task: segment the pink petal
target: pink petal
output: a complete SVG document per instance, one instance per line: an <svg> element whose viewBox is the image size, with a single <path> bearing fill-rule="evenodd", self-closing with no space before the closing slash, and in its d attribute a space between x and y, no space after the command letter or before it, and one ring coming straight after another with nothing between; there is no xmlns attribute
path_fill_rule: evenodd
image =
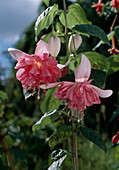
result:
<svg viewBox="0 0 119 170"><path fill-rule="evenodd" d="M79 64L79 68L74 71L75 75L75 81L78 82L84 82L88 80L90 76L91 70L91 65L88 59L85 55L82 54L80 66Z"/></svg>
<svg viewBox="0 0 119 170"><path fill-rule="evenodd" d="M11 56L17 60L21 57L24 57L29 55L25 53L20 50L13 48L8 48L8 52L9 52Z"/></svg>
<svg viewBox="0 0 119 170"><path fill-rule="evenodd" d="M60 85L61 83L62 82L58 82L56 83L52 83L41 85L40 86L41 89L47 89L55 87Z"/></svg>
<svg viewBox="0 0 119 170"><path fill-rule="evenodd" d="M111 90L103 90L93 85L90 85L90 87L91 87L97 92L100 97L105 98L106 98L112 95L113 91Z"/></svg>
<svg viewBox="0 0 119 170"><path fill-rule="evenodd" d="M57 67L61 69L69 65L71 58L69 58L69 59L64 65L60 64L57 64Z"/></svg>
<svg viewBox="0 0 119 170"><path fill-rule="evenodd" d="M48 44L45 42L41 40L37 43L37 45L35 50L35 54L39 56L42 56L40 55L45 54L49 55L49 53L50 49L49 44Z"/></svg>

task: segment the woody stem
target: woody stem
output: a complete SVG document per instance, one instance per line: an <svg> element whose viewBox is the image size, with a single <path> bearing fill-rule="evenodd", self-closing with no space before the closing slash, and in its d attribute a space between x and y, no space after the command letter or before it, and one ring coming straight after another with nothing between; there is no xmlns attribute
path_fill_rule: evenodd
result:
<svg viewBox="0 0 119 170"><path fill-rule="evenodd" d="M73 158L74 166L74 170L78 170L78 151L77 148L78 150L77 145L77 136L76 129L76 125L73 119L72 118L72 123L73 137Z"/></svg>
<svg viewBox="0 0 119 170"><path fill-rule="evenodd" d="M11 170L15 170L15 169L12 159L11 154L9 150L7 142L5 138L5 135L1 127L1 124L0 126L0 131L2 139L2 145L5 151L7 156L8 156L8 158L11 168Z"/></svg>

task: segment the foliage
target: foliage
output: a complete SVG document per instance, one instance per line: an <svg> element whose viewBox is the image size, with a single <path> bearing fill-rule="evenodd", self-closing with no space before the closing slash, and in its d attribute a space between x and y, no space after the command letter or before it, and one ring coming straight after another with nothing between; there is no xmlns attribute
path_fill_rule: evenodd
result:
<svg viewBox="0 0 119 170"><path fill-rule="evenodd" d="M0 147L1 151L0 156L0 166L3 170L8 169L11 165L8 158L8 165L6 159L7 154L4 150L3 139L5 140L8 146L8 150L11 154L12 159L16 169L32 169L37 170L40 166L40 170L62 169L74 168L73 160L75 156L73 151L75 134L77 134L78 161L80 169L98 169L99 167L102 169L115 169L119 168L118 158L119 158L118 142L116 145L111 145L111 137L117 132L119 127L118 122L119 109L118 107L119 103L118 98L119 84L114 82L118 82L119 70L119 54L114 54L110 55L107 48L112 48L114 44L108 41L113 41L115 37L116 48L118 48L119 40L119 26L114 23L111 28L116 12L110 5L110 1L104 4L104 17L99 18L91 7L91 1L84 1L80 0L75 3L70 3L67 0L66 7L58 1L43 0L45 6L47 6L43 12L39 11L40 15L38 16L37 21L31 24L24 32L23 38L16 44L16 48L30 54L33 53L36 45L35 39L39 40L44 34L47 34L43 40L47 43L49 38L54 35L60 37L62 48L56 59L60 64L64 64L70 55L71 60L66 75L58 79L58 81L74 81L74 71L80 64L82 54L84 54L89 60L91 64L91 74L89 79L93 79L92 84L100 88L112 89L114 92L112 96L108 99L101 99L101 105L88 107L84 114L85 116L81 122L78 122L82 117L71 109L67 108L68 100L64 101L59 101L59 99L53 97L57 87L46 90L47 93L42 90L40 92L40 100L37 100L37 96L38 90L33 91L31 90L22 89L21 85L15 78L15 70L5 82L0 93L0 131L1 142ZM69 54L68 47L68 43L69 37L74 34L81 35L83 42L77 51L73 54ZM106 156L103 151L107 151ZM111 26L110 32L108 31Z"/></svg>

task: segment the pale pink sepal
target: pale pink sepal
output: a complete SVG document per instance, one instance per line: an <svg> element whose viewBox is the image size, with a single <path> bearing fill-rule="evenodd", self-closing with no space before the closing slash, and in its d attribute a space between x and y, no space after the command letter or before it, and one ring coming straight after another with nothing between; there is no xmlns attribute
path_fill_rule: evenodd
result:
<svg viewBox="0 0 119 170"><path fill-rule="evenodd" d="M62 85L62 82L58 82L56 83L52 83L41 85L40 86L41 89L47 89L55 87L60 85L61 83Z"/></svg>
<svg viewBox="0 0 119 170"><path fill-rule="evenodd" d="M112 95L113 91L111 90L103 90L93 85L90 85L90 87L91 87L97 92L100 97L105 98L106 98Z"/></svg>
<svg viewBox="0 0 119 170"><path fill-rule="evenodd" d="M42 40L40 40L37 44L35 51L35 54L39 56L41 56L43 53L44 55L44 53L49 55L50 48L48 43L47 43Z"/></svg>
<svg viewBox="0 0 119 170"><path fill-rule="evenodd" d="M61 64L57 64L57 67L61 69L69 65L69 64L71 60L71 58L69 58L67 62L63 65Z"/></svg>
<svg viewBox="0 0 119 170"><path fill-rule="evenodd" d="M88 80L90 76L91 72L91 66L90 62L87 57L83 54L82 53L81 62L78 69L75 69L74 74L75 72L75 82L84 82Z"/></svg>
<svg viewBox="0 0 119 170"><path fill-rule="evenodd" d="M28 57L28 54L25 53L20 50L13 48L8 48L8 52L9 52L11 56L17 60L21 57L25 57L27 55Z"/></svg>

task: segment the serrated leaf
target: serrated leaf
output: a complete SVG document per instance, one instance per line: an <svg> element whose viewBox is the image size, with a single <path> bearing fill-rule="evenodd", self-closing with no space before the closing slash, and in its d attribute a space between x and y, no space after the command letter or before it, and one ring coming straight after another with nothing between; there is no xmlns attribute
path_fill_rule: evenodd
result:
<svg viewBox="0 0 119 170"><path fill-rule="evenodd" d="M111 56L108 58L108 60L110 63L110 67L108 72L107 75L110 75L115 72L119 71L119 54L115 54Z"/></svg>
<svg viewBox="0 0 119 170"><path fill-rule="evenodd" d="M45 113L50 111L53 110L57 109L60 105L62 102L61 100L60 102L58 98L54 98L54 93L57 87L55 88L49 89L46 94L45 98L40 107L41 110L44 115Z"/></svg>
<svg viewBox="0 0 119 170"><path fill-rule="evenodd" d="M45 3L48 7L49 5L50 0L43 0L44 4Z"/></svg>
<svg viewBox="0 0 119 170"><path fill-rule="evenodd" d="M83 54L90 60L91 64L91 66L92 68L102 70L108 72L110 65L110 64L107 58L103 55L96 52L84 52ZM79 66L81 59L81 55L80 53L78 58L76 58L76 60L71 61L69 66L72 71L74 71L75 67L74 64L75 66L75 61L77 61L77 68Z"/></svg>
<svg viewBox="0 0 119 170"><path fill-rule="evenodd" d="M106 33L99 27L94 25L88 24L83 24L79 25L76 25L71 29L75 30L79 31L79 32L88 34L96 37L100 39L110 46L111 46L107 37Z"/></svg>
<svg viewBox="0 0 119 170"><path fill-rule="evenodd" d="M45 113L44 116L42 116L40 120L35 124L34 124L32 128L33 132L37 131L38 130L43 126L47 125L58 119L60 117L61 117L60 113L59 115L60 111L57 111L55 108L55 110Z"/></svg>
<svg viewBox="0 0 119 170"><path fill-rule="evenodd" d="M92 50L94 51L98 48L103 44L105 44L102 40L100 41L99 42ZM109 42L111 40L114 35L114 31L113 31L107 35Z"/></svg>
<svg viewBox="0 0 119 170"><path fill-rule="evenodd" d="M48 169L49 170L60 170L60 168L63 162L67 156L68 155L64 155L64 156L57 160L52 163Z"/></svg>
<svg viewBox="0 0 119 170"><path fill-rule="evenodd" d="M44 11L43 11L39 17L38 17L36 22L35 25L35 38L37 41L37 36L39 35L40 31L49 26L53 21L55 16L55 12L57 11L58 7L58 5L56 4L52 5L54 6L49 7Z"/></svg>
<svg viewBox="0 0 119 170"><path fill-rule="evenodd" d="M72 4L68 7L67 20L67 27L71 29L73 26L79 24L77 25L82 24L91 24L91 22L87 20L85 13L83 9L79 4L75 3L73 4ZM65 23L64 14L62 13L59 18L61 23L64 25L65 25Z"/></svg>
<svg viewBox="0 0 119 170"><path fill-rule="evenodd" d="M94 131L84 126L80 126L80 130L83 135L89 140L95 144L99 147L106 152L107 152L107 149L101 137L102 136L100 136Z"/></svg>
<svg viewBox="0 0 119 170"><path fill-rule="evenodd" d="M73 132L72 134L72 130L71 126L64 125L62 126L56 130L54 132L51 137L50 136L48 143L49 141L49 145L52 150L57 144L61 143L69 137L72 136Z"/></svg>
<svg viewBox="0 0 119 170"><path fill-rule="evenodd" d="M119 26L115 26L114 28L115 34L118 44L119 44Z"/></svg>
<svg viewBox="0 0 119 170"><path fill-rule="evenodd" d="M116 118L119 114L119 108L115 111L114 111L109 121L109 123Z"/></svg>
<svg viewBox="0 0 119 170"><path fill-rule="evenodd" d="M52 159L56 160L61 158L62 157L67 154L67 151L62 149L60 149L52 151L51 158Z"/></svg>

